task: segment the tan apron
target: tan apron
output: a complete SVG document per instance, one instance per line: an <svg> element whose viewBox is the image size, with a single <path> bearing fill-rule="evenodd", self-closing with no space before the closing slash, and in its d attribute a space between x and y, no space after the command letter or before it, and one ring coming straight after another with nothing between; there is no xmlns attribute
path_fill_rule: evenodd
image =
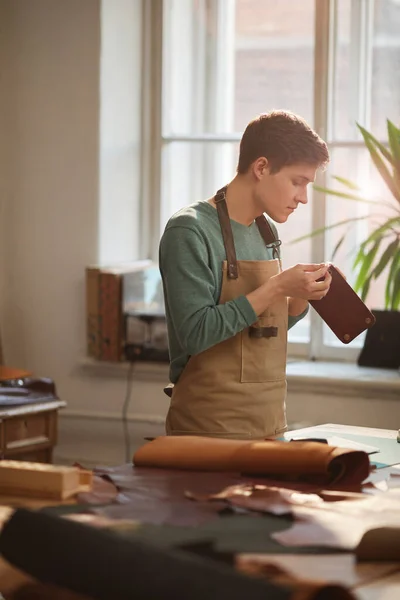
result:
<svg viewBox="0 0 400 600"><path fill-rule="evenodd" d="M167 435L200 435L204 436L243 439L261 439L286 430L285 400L286 396L286 365L288 309L287 298L283 297L268 308L251 327L245 329L236 335L190 358L178 381L172 389L171 402L166 422ZM225 198L226 187L218 191L215 198L227 259L223 264L222 288L219 304L249 293L280 272L280 262L278 258L266 261L237 261L232 230ZM262 216L255 219L261 234L267 246L274 248L274 256L278 255L276 247L281 243L275 237L267 220Z"/></svg>

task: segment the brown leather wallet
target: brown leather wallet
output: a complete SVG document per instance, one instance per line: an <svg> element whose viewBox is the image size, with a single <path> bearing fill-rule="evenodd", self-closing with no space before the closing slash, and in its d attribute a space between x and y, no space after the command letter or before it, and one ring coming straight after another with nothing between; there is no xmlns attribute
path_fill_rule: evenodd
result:
<svg viewBox="0 0 400 600"><path fill-rule="evenodd" d="M348 344L365 330L373 326L375 322L376 318L351 287L346 280L332 264L328 269L332 277L332 281L329 291L323 299L310 301L310 303L316 311L341 342Z"/></svg>

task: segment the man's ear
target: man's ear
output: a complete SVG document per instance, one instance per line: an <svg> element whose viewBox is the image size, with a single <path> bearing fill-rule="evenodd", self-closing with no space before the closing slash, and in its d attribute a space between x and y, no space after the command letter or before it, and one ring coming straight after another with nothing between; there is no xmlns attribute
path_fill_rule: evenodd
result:
<svg viewBox="0 0 400 600"><path fill-rule="evenodd" d="M253 164L253 172L258 181L259 180L263 177L263 176L267 174L269 169L268 160L264 157L259 157Z"/></svg>

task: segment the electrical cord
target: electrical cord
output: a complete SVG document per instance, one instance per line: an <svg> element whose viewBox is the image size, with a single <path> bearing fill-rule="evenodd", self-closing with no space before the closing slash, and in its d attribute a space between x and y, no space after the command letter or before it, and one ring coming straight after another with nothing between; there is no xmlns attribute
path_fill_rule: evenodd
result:
<svg viewBox="0 0 400 600"><path fill-rule="evenodd" d="M126 390L124 402L122 410L122 419L124 440L125 456L125 462L131 462L132 458L131 453L131 449L129 429L128 415L128 411L132 393L133 381L134 362L132 360L129 364L127 375L126 386Z"/></svg>

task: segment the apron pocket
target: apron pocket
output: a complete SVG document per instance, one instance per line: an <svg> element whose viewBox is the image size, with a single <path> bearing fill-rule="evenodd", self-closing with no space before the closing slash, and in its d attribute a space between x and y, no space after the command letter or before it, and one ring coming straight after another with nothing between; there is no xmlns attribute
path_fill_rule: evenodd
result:
<svg viewBox="0 0 400 600"><path fill-rule="evenodd" d="M265 333L272 337L264 337L264 335L257 336L256 332L246 329L241 332L241 343L242 349L240 381L244 383L255 383L279 381L285 378L286 374L286 358L287 336L287 329L284 318L275 316L276 317L260 317L257 323L257 328L262 328ZM277 327L277 336L273 335Z"/></svg>

